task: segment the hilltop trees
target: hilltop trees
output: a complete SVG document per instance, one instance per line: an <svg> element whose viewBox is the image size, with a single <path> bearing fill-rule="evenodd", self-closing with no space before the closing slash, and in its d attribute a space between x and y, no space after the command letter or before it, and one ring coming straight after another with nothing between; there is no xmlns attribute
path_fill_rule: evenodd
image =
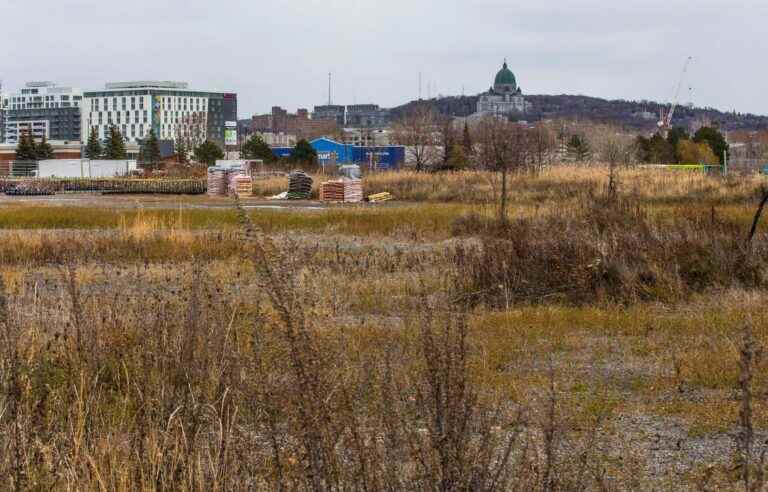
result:
<svg viewBox="0 0 768 492"><path fill-rule="evenodd" d="M124 160L127 156L123 137L117 127L111 126L109 130L109 134L104 146L104 157L109 160Z"/></svg>
<svg viewBox="0 0 768 492"><path fill-rule="evenodd" d="M87 144L85 150L85 156L89 159L97 159L101 157L103 153L102 145L99 139L98 131L96 127L91 128L91 129Z"/></svg>

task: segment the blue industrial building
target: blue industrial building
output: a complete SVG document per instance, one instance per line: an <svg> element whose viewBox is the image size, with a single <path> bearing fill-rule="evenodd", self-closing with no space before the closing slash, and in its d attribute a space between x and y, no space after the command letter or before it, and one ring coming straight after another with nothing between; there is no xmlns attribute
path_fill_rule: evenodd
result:
<svg viewBox="0 0 768 492"><path fill-rule="evenodd" d="M370 147L354 146L350 144L343 144L329 138L323 137L310 141L311 146L316 150L320 162L325 163L334 161L338 164L369 164L375 159L377 167L383 169L396 169L405 162L405 146L380 146ZM276 147L271 150L278 158L286 158L290 156L293 147Z"/></svg>
<svg viewBox="0 0 768 492"><path fill-rule="evenodd" d="M381 169L396 169L405 162L405 147L401 146L355 146L351 148L352 150L352 162L358 164L369 164L375 162L377 167Z"/></svg>

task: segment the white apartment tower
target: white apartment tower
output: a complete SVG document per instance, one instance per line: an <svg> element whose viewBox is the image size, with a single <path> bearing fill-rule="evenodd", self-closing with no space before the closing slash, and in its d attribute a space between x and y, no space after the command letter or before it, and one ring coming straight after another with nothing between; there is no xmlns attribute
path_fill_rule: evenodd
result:
<svg viewBox="0 0 768 492"><path fill-rule="evenodd" d="M225 121L236 121L236 95L190 90L187 83L163 81L138 81L140 82L108 83L103 90L85 92L82 115L82 131L86 142L94 129L102 140L108 136L110 127L116 126L128 143L135 143L147 137L151 129L159 140L175 140L182 134L194 133L197 140L209 139L222 142L224 138Z"/></svg>
<svg viewBox="0 0 768 492"><path fill-rule="evenodd" d="M16 144L22 134L27 133L38 139L43 138L53 141L65 141L74 142L80 140L81 130L80 122L81 116L80 108L83 96L81 90L68 87L60 87L52 82L29 82L18 92L9 94L5 103L4 125L5 143Z"/></svg>

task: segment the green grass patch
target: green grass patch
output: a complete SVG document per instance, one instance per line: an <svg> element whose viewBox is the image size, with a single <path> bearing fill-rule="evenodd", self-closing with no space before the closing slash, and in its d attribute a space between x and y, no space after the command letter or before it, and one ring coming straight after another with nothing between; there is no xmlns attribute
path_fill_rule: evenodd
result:
<svg viewBox="0 0 768 492"><path fill-rule="evenodd" d="M254 223L268 232L307 231L366 236L391 235L418 238L446 238L450 236L451 225L455 219L469 210L469 206L438 204L375 208L369 207L331 208L319 210L290 209L286 210L252 209L248 212ZM113 229L145 225L158 229L228 229L238 227L237 215L233 209L131 210L108 208L61 206L39 206L17 207L0 208L0 229L10 230L37 229Z"/></svg>

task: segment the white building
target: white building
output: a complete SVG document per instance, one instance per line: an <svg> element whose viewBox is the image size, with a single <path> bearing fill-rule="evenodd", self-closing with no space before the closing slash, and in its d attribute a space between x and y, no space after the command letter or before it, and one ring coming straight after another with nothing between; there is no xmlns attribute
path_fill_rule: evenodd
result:
<svg viewBox="0 0 768 492"><path fill-rule="evenodd" d="M82 132L86 142L94 129L102 140L108 136L110 127L115 126L121 133L128 144L135 143L145 138L152 129L157 138L163 140L176 140L180 135L196 144L208 139L224 144L226 122L237 122L237 100L235 94L190 90L187 83L163 81L138 81L140 82L108 83L102 91L89 91L84 94L82 118Z"/></svg>
<svg viewBox="0 0 768 492"><path fill-rule="evenodd" d="M264 141L269 147L294 147L298 140L297 136L293 134L289 134L281 132L277 133L273 132L256 132Z"/></svg>
<svg viewBox="0 0 768 492"><path fill-rule="evenodd" d="M58 87L54 82L29 82L19 92L8 94L4 122L5 143L16 144L23 133L29 133L37 139L45 138L52 141L79 141L81 133L80 118L80 107L83 97L82 90L69 87Z"/></svg>
<svg viewBox="0 0 768 492"><path fill-rule="evenodd" d="M384 128L343 128L342 133L342 139L343 143L355 146L385 146L391 144L391 130Z"/></svg>
<svg viewBox="0 0 768 492"><path fill-rule="evenodd" d="M494 85L485 93L480 95L477 105L477 111L476 116L505 116L516 113L523 114L527 112L531 104L526 102L522 94L522 90L518 85L515 77L505 61L502 68L497 74L494 81Z"/></svg>
<svg viewBox="0 0 768 492"><path fill-rule="evenodd" d="M5 120L7 112L8 96L1 92L0 93L0 144L5 143ZM2 88L0 85L0 91Z"/></svg>

